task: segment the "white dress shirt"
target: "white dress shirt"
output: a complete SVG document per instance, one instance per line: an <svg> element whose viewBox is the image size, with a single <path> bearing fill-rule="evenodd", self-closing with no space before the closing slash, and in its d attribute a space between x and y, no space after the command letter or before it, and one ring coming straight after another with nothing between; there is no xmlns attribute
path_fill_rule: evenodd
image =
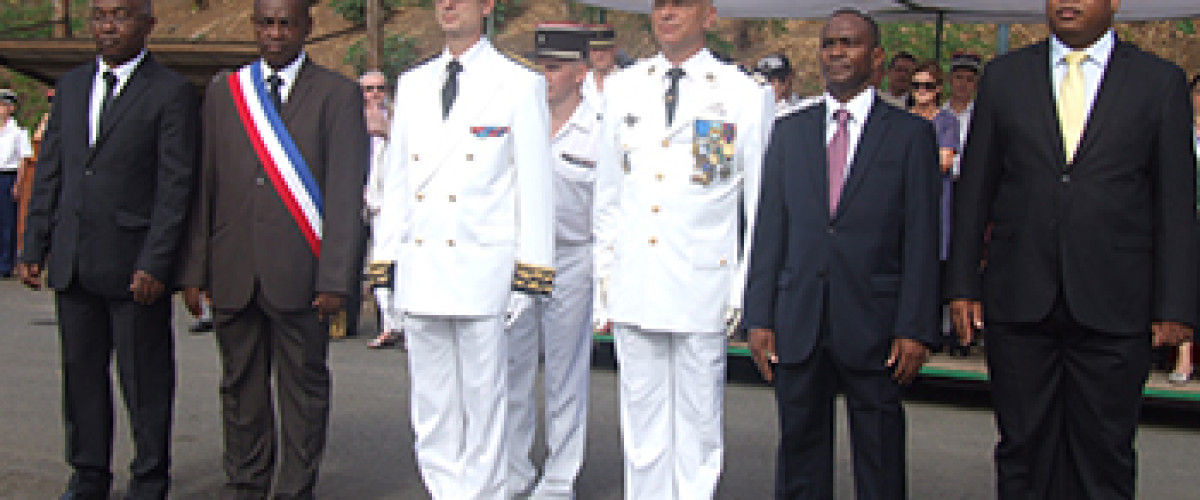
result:
<svg viewBox="0 0 1200 500"><path fill-rule="evenodd" d="M97 56L97 70L94 76L89 111L89 145L94 145L99 135L100 111L105 96L106 84L103 74L111 70L117 79L113 92L113 98L116 99L127 84L131 76L148 52L144 48L136 57L116 67L110 67L101 57Z"/></svg>
<svg viewBox="0 0 1200 500"><path fill-rule="evenodd" d="M286 103L297 79L302 66L306 59L306 53L302 51L293 61L283 68L277 71L268 65L265 60L260 60L263 70L263 74L264 82L267 82L271 76L277 75L283 80L280 89L280 95L281 103Z"/></svg>
<svg viewBox="0 0 1200 500"><path fill-rule="evenodd" d="M825 139L826 147L830 143L837 129L837 121L833 115L838 109L845 109L851 114L846 127L849 133L848 148L846 161L845 176L849 176L859 142L868 116L872 108L875 96L875 88L868 87L845 104L838 102L832 95L827 92L823 96L826 106L826 119L827 123Z"/></svg>
<svg viewBox="0 0 1200 500"><path fill-rule="evenodd" d="M1089 116L1095 102L1101 82L1115 46L1116 38L1111 29L1090 46L1082 50L1087 54L1081 66L1085 82L1087 110ZM1072 50L1055 36L1051 35L1050 40L1050 60L1053 83L1053 90L1056 101L1060 91L1061 83L1068 69L1068 65L1065 60L1065 55Z"/></svg>
<svg viewBox="0 0 1200 500"><path fill-rule="evenodd" d="M29 134L25 129L19 127L18 123L11 116L6 123L0 125L0 173L12 173L17 171L20 167L23 159L28 158L33 155ZM3 192L0 196L5 196Z"/></svg>

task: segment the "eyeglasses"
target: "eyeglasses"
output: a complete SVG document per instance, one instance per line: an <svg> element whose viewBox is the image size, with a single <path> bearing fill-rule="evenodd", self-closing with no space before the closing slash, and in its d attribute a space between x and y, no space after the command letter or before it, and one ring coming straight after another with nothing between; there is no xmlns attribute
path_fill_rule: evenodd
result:
<svg viewBox="0 0 1200 500"><path fill-rule="evenodd" d="M384 85L363 85L363 90L367 92L385 92L388 88Z"/></svg>
<svg viewBox="0 0 1200 500"><path fill-rule="evenodd" d="M910 86L915 90L937 90L939 85L935 82L921 82L913 81Z"/></svg>

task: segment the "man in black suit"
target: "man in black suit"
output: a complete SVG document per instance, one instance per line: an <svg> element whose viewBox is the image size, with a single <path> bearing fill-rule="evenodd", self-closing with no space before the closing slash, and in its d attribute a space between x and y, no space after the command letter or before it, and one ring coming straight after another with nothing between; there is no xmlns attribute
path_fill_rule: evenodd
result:
<svg viewBox="0 0 1200 500"><path fill-rule="evenodd" d="M1151 344L1172 345L1191 338L1196 309L1195 178L1186 82L1181 69L1116 38L1111 27L1118 0L1047 1L1051 39L998 58L984 71L956 192L949 289L955 326L964 343L987 322L987 355L1000 438L995 453L999 499L1028 498L1133 498L1135 491L1135 454L1133 446L1143 387L1150 365Z"/></svg>
<svg viewBox="0 0 1200 500"><path fill-rule="evenodd" d="M128 413L135 446L127 498L166 498L168 483L169 447L175 375L170 303L168 299L192 189L197 158L198 122L195 90L186 79L158 64L145 49L146 40L155 24L150 0L93 0L90 19L99 54L98 58L65 74L57 83L56 96L36 169L23 252L17 272L28 286L38 288L43 264L49 254L49 284L55 291L61 340L67 456L73 472L65 498L108 499L113 426L112 390L109 381L109 361L115 350L118 377Z"/></svg>
<svg viewBox="0 0 1200 500"><path fill-rule="evenodd" d="M868 82L883 58L877 23L856 10L842 10L830 17L821 34L820 67L828 90L820 103L777 121L767 150L744 304L754 360L765 378L775 380L782 439L777 456L776 497L822 499L833 498L834 397L839 388L846 396L852 442L857 496L866 499L905 497L905 424L900 387L915 378L938 334L938 169L934 131L929 123L883 102Z"/></svg>

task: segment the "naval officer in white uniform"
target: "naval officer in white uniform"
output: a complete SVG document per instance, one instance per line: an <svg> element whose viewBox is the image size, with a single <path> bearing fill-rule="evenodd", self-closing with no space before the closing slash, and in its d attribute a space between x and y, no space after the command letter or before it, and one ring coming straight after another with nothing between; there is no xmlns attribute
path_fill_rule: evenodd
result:
<svg viewBox="0 0 1200 500"><path fill-rule="evenodd" d="M604 106L603 96L605 80L617 70L616 58L617 54L615 35L615 31L612 25L608 24L589 25L590 37L587 56L590 69L585 78L582 89L583 97L598 109Z"/></svg>
<svg viewBox="0 0 1200 500"><path fill-rule="evenodd" d="M574 498L574 485L583 461L586 437L591 340L593 281L593 207L595 170L602 130L599 112L580 93L587 68L585 60L590 32L580 24L540 24L535 31L535 59L547 82L547 95L551 116L551 152L554 163L555 237L555 280L553 293L513 319L509 333L509 406L508 421L510 494L530 494L535 498ZM537 398L535 392L539 353L544 358L545 436L548 450L540 479L530 457L537 427Z"/></svg>
<svg viewBox="0 0 1200 500"><path fill-rule="evenodd" d="M723 456L722 423L726 333L740 314L745 267L738 249L739 204L744 204L745 214L755 214L762 158L773 115L773 94L733 66L719 62L704 46L705 30L713 25L717 13L710 0L654 0L651 18L653 31L662 52L615 74L606 81L605 152L597 173L598 274L600 284L596 299L604 302L614 330L619 368L620 415L625 462L626 499L704 499L712 496L721 472Z"/></svg>
<svg viewBox="0 0 1200 500"><path fill-rule="evenodd" d="M482 36L483 20L493 9L494 0L436 1L436 18L446 37L444 53L403 74L397 82L395 102L405 108L394 113L380 221L377 258L396 262L396 306L403 311L412 388L411 407L417 462L426 487L433 498L459 500L503 497L506 487L505 411L507 406L505 316L508 309L519 309L552 290L554 233L552 164L549 154L549 125L544 78L504 57Z"/></svg>

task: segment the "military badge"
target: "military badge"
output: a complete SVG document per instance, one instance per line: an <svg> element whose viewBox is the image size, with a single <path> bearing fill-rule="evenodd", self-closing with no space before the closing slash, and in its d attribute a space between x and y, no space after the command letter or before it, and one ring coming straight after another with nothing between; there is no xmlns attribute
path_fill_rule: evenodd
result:
<svg viewBox="0 0 1200 500"><path fill-rule="evenodd" d="M622 168L625 174L631 174L631 163L630 154L628 150L622 151Z"/></svg>
<svg viewBox="0 0 1200 500"><path fill-rule="evenodd" d="M474 126L470 128L470 133L477 138L497 138L506 136L510 131L510 127L484 126Z"/></svg>
<svg viewBox="0 0 1200 500"><path fill-rule="evenodd" d="M636 125L640 118L631 114L629 114L624 117L624 122L627 127L632 127Z"/></svg>
<svg viewBox="0 0 1200 500"><path fill-rule="evenodd" d="M693 183L707 186L717 179L725 180L730 177L736 148L736 126L731 123L709 120L696 120L694 127L693 151L695 158L694 170L691 179Z"/></svg>

